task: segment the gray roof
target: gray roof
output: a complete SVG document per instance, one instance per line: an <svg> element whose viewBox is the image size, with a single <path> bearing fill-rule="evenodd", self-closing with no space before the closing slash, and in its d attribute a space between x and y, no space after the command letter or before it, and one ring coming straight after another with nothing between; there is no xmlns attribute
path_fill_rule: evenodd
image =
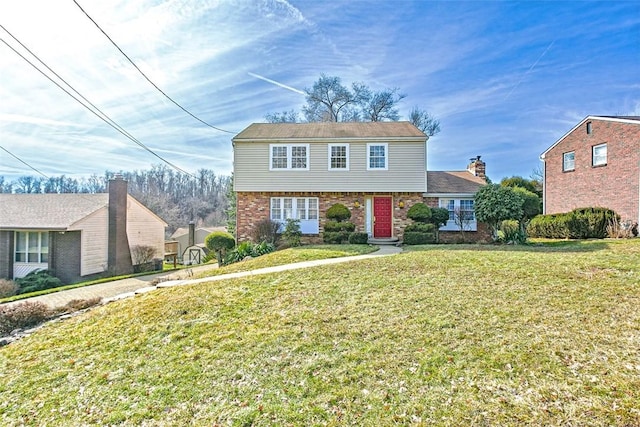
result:
<svg viewBox="0 0 640 427"><path fill-rule="evenodd" d="M475 194L482 186L487 184L485 180L465 170L466 171L427 171L427 193L442 194Z"/></svg>
<svg viewBox="0 0 640 427"><path fill-rule="evenodd" d="M219 227L196 227L194 231L203 230L209 233L212 233L218 231L226 231L226 227L222 226L217 226ZM181 236L186 235L190 232L188 227L180 227L169 237L174 238L176 238Z"/></svg>
<svg viewBox="0 0 640 427"><path fill-rule="evenodd" d="M368 138L418 138L426 140L427 136L408 121L400 122L330 122L308 123L253 123L234 137L234 141L270 140L289 139L305 139Z"/></svg>
<svg viewBox="0 0 640 427"><path fill-rule="evenodd" d="M108 194L103 192L98 194L0 194L0 229L45 229L64 230L83 218L100 209L108 206Z"/></svg>

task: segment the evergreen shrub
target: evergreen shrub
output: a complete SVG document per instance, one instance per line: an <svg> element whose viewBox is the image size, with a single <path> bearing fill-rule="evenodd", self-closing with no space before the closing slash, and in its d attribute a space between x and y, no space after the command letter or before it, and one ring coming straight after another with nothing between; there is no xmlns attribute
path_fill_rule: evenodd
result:
<svg viewBox="0 0 640 427"><path fill-rule="evenodd" d="M369 236L366 232L354 232L349 235L348 240L349 244L367 244Z"/></svg>

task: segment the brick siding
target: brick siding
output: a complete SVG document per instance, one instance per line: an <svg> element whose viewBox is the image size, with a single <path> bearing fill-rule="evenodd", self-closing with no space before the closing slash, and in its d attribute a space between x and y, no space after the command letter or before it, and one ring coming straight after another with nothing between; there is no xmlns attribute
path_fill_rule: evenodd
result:
<svg viewBox="0 0 640 427"><path fill-rule="evenodd" d="M302 241L306 243L322 243L322 238L321 234L326 220L326 210L338 202L350 209L352 215L349 221L355 224L357 232L366 232L365 220L365 198L373 196L393 196L393 230L394 236L402 240L405 227L413 221L407 218L407 210L415 203L423 202L432 207L438 207L438 198L423 198L422 193L393 193L388 195L368 193L325 193L297 192L283 193L251 192L237 192L237 211L236 236L238 242L250 241L256 224L263 220L270 218L270 197L319 197L319 223L320 235L304 235ZM478 223L478 232L465 232L465 240L475 242L490 241L490 233L485 225ZM461 237L459 232L440 232L440 241L453 242L461 241ZM404 206L400 207L401 200ZM360 204L356 208L356 202Z"/></svg>
<svg viewBox="0 0 640 427"><path fill-rule="evenodd" d="M640 124L636 124L594 119L591 123L592 129L591 134L587 134L587 120L545 154L545 214L566 212L583 207L606 207L614 210L622 219L637 222L639 217L640 167ZM607 165L592 167L592 146L607 143ZM563 153L575 151L575 170L563 172Z"/></svg>

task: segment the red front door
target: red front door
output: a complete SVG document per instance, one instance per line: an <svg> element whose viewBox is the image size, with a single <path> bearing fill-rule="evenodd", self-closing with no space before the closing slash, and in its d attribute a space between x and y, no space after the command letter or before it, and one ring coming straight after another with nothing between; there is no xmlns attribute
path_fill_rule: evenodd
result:
<svg viewBox="0 0 640 427"><path fill-rule="evenodd" d="M374 217L374 231L373 229L374 238L385 238L392 237L392 197L374 197L373 205Z"/></svg>

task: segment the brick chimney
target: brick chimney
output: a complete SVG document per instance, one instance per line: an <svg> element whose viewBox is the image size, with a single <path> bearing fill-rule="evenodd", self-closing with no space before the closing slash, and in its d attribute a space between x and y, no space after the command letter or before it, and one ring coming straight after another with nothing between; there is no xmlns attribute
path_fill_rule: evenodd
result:
<svg viewBox="0 0 640 427"><path fill-rule="evenodd" d="M486 181L486 167L485 162L481 161L481 156L476 156L478 157L470 159L471 163L468 165L467 170L474 175L483 179Z"/></svg>
<svg viewBox="0 0 640 427"><path fill-rule="evenodd" d="M129 274L133 272L133 268L132 261L126 228L127 224L127 183L120 174L116 174L108 183L109 204L108 205L108 272L115 275Z"/></svg>

